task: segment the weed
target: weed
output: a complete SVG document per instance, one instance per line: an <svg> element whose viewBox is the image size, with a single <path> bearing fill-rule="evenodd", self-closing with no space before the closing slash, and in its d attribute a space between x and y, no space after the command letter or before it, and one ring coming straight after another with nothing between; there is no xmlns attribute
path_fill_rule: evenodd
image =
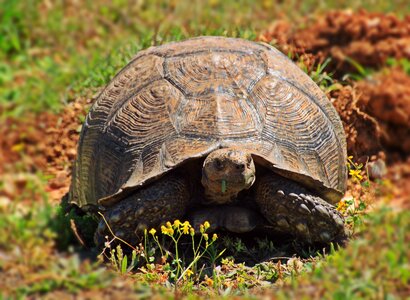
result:
<svg viewBox="0 0 410 300"><path fill-rule="evenodd" d="M334 83L332 76L333 76L333 73L327 73L325 70L328 65L331 61L331 58L327 58L323 63L320 63L308 74L315 83L323 90L327 93L333 90L337 87Z"/></svg>
<svg viewBox="0 0 410 300"><path fill-rule="evenodd" d="M347 75L343 76L343 80L352 79L355 81L359 81L360 80L369 78L374 72L374 70L363 66L358 62L351 58L347 57L344 59L349 63L356 69L357 73L345 74Z"/></svg>
<svg viewBox="0 0 410 300"><path fill-rule="evenodd" d="M130 272L138 265L139 259L137 255L137 251L133 250L131 254L131 260L129 264L128 261L128 256L124 254L120 245L117 245L116 249L111 249L109 258L112 265L116 271L123 275L128 273Z"/></svg>
<svg viewBox="0 0 410 300"><path fill-rule="evenodd" d="M202 276L198 265L199 261L208 253L212 266L220 258L224 251L217 252L213 246L218 237L215 233L210 238L206 231L211 226L207 221L199 226L199 241L196 237L195 229L190 225L188 221L182 222L176 219L173 223L169 222L161 226L161 241L159 236L154 228L144 232L144 245L140 245L136 247L117 237L110 229L108 223L106 223L113 237L112 239L108 239L100 256L105 255L116 270L122 274L126 274L130 272L145 259L145 266L141 267L143 271L148 276L152 278L156 277L154 273L160 269L164 276L177 287L182 281L186 282L190 281L194 273L196 281ZM185 236L190 236L190 245L192 250L189 261L180 253L185 249L182 245L182 241ZM131 260L129 264L127 256L124 254L121 245L117 245L115 249L111 249L111 245L116 241L120 241L125 245L132 249ZM156 259L156 251L153 244L160 253L160 265L154 265L153 263ZM173 252L166 250L172 246ZM109 254L105 254L107 249L110 249Z"/></svg>
<svg viewBox="0 0 410 300"><path fill-rule="evenodd" d="M311 79L327 94L335 90L340 89L341 85L333 80L333 72L327 73L326 69L331 61L331 58L327 58L323 63L319 63L315 66L308 67L308 66L303 59L303 57L298 57L298 61L297 63L300 68L307 74L308 74ZM293 56L290 52L287 56Z"/></svg>
<svg viewBox="0 0 410 300"><path fill-rule="evenodd" d="M363 165L364 164L360 163L361 164L353 162L353 156L349 156L347 159L347 164L348 172L354 182L359 183L361 183L363 179L363 175L362 174L363 170Z"/></svg>
<svg viewBox="0 0 410 300"><path fill-rule="evenodd" d="M338 210L346 215L346 223L350 226L353 235L357 230L363 223L363 217L365 214L367 208L367 204L360 198L356 199L352 197L343 199L339 202L337 206L337 210ZM370 182L368 174L367 167L365 172L363 169L364 166L361 162L360 164L353 161L353 157L349 156L347 159L347 165L348 173L354 183L360 186L361 189L369 190L370 186Z"/></svg>

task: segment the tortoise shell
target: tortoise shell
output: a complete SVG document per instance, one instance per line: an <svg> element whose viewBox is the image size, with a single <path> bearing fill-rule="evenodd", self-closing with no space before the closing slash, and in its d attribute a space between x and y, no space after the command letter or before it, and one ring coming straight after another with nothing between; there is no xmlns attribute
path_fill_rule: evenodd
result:
<svg viewBox="0 0 410 300"><path fill-rule="evenodd" d="M179 42L171 43L141 51L122 69L101 93L91 109L82 128L70 192L70 201L81 207L90 204L109 204L191 159L203 157L218 148L235 147L250 151L256 163L261 164L286 177L294 180L315 191L330 203L338 202L346 187L346 143L342 125L338 114L319 87L287 57L270 45L232 38L216 37L199 37Z"/></svg>

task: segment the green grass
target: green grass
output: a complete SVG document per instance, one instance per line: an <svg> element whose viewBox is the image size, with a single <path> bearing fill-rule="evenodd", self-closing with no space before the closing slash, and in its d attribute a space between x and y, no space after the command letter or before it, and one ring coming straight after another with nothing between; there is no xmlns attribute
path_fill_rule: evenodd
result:
<svg viewBox="0 0 410 300"><path fill-rule="evenodd" d="M325 257L325 259L310 267L311 270L296 280L291 281L292 289L285 291L282 295L302 297L306 295L310 295L309 286L314 286L323 298L328 299L403 299L410 296L408 288L410 281L410 255L407 246L410 242L410 211L397 213L385 208L366 216L366 228L361 233L359 237L351 241L348 247Z"/></svg>
<svg viewBox="0 0 410 300"><path fill-rule="evenodd" d="M311 254L304 259L300 258L269 260L249 266L229 258L218 259L214 261L214 270L210 273L198 265L196 274L179 281L178 290L182 293L196 293L213 296L230 295L248 295L263 292L282 298L298 298L309 297L332 299L398 299L407 295L410 281L410 256L408 251L410 226L410 211L395 212L387 208L383 208L368 215L363 219L364 223L359 232L346 248L336 251L332 248ZM1 280L15 276L15 272L23 272L15 285L1 288L4 295L24 297L63 291L67 294L80 294L86 291L96 291L107 293L115 289L114 284L124 280L125 292L133 291L137 294L146 284L151 287L150 293L173 294L166 284L176 270L176 264L155 264L151 260L137 273L130 272L132 264L131 260L124 262L123 255L116 254L115 269L117 274L100 263L79 259L82 252L78 246L67 246L65 250L55 251L55 245L60 239L72 239L72 232L61 230L62 226L68 226L58 209L44 201L35 202L24 208L22 200L4 210L0 225L0 252L5 259L0 259ZM236 240L229 251L247 252L246 245L239 246ZM209 262L211 252L204 248L205 262ZM259 245L261 252L270 246L266 241ZM216 242L221 247L229 245L218 238ZM188 269L182 268L177 272L181 278L181 271ZM196 276L202 272L202 279ZM282 288L272 290L274 286ZM255 288L262 289L257 292Z"/></svg>
<svg viewBox="0 0 410 300"><path fill-rule="evenodd" d="M218 35L235 36L250 39L256 38L259 32L281 15L287 15L291 20L298 21L304 16L317 14L335 8L349 8L357 9L363 7L371 10L403 14L410 11L409 5L404 1L346 1L342 4L337 1L315 2L317 1L288 1L276 2L263 0L253 1L240 0L210 1L145 1L137 2L121 0L112 1L100 0L97 5L92 1L40 1L0 0L0 106L3 116L22 116L27 112L58 111L68 102L83 94L90 96L98 88L104 86L132 55L142 48L149 46L199 35Z"/></svg>

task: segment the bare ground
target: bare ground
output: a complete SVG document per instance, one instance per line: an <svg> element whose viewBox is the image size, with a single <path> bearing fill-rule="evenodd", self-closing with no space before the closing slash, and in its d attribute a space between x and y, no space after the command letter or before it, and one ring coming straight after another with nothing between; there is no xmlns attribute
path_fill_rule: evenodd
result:
<svg viewBox="0 0 410 300"><path fill-rule="evenodd" d="M306 25L302 28L298 28L285 20L276 21L266 32L262 33L259 39L277 45L285 54L289 53L296 57L301 57L311 66L325 61L328 57L332 58L332 68L339 77L358 70L347 58L351 59L363 66L376 69L384 66L388 58L410 58L410 16L400 19L392 14L373 13L365 11L354 12L347 10L330 12L316 19L300 23Z"/></svg>

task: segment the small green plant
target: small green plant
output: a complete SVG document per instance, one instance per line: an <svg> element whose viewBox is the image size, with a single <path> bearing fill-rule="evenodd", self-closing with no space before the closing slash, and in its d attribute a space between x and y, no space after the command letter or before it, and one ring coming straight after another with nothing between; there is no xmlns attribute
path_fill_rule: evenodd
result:
<svg viewBox="0 0 410 300"><path fill-rule="evenodd" d="M167 222L161 226L161 234L157 235L157 231L154 227L148 231L144 230L144 245L133 246L115 235L112 231L107 222L106 223L112 235L110 240L107 236L107 241L100 257L104 255L108 259L115 270L122 274L126 274L130 272L139 265L141 271L151 280L157 278L158 272L162 272L169 281L174 283L176 288L180 282L193 281L193 274L197 274L195 280L201 279L201 271L198 266L199 261L204 259L206 253L212 265L221 257L225 250L218 252L214 245L218 237L215 233L210 238L206 231L211 227L207 220L199 226L199 237L195 235L198 233L188 221L182 222L176 219L173 223ZM116 241L119 241L132 249L131 258L130 263L120 244L116 245L115 249L111 249L111 245ZM190 245L191 252L189 261L182 253L186 245ZM160 254L159 264L155 265L154 262L158 261L157 252ZM189 243L183 238L190 237ZM173 251L168 250L171 246ZM141 266L143 260L145 265ZM181 244L184 239L184 245Z"/></svg>
<svg viewBox="0 0 410 300"><path fill-rule="evenodd" d="M111 249L109 259L111 263L115 270L119 272L120 274L124 275L132 271L138 264L140 256L137 254L142 253L136 249L132 250L131 257L131 261L132 262L128 263L128 256L124 254L122 249L120 245L117 245L115 249Z"/></svg>
<svg viewBox="0 0 410 300"><path fill-rule="evenodd" d="M356 69L357 73L353 73L347 74L343 77L343 80L346 80L350 78L356 81L363 79L369 78L374 71L373 69L364 67L360 63L353 59L349 57L346 57L345 60L349 63Z"/></svg>
<svg viewBox="0 0 410 300"><path fill-rule="evenodd" d="M355 162L353 162L353 156L348 156L347 161L347 166L349 175L350 175L352 180L357 183L361 183L363 179L363 175L362 174L363 170L363 165L361 162L360 164Z"/></svg>
<svg viewBox="0 0 410 300"><path fill-rule="evenodd" d="M353 197L343 199L339 202L336 209L343 213L346 217L346 223L351 225L352 231L352 235L358 227L363 224L363 217L367 208L366 204L361 198L357 199L357 200ZM370 183L366 168L366 172L363 169L364 166L361 162L360 164L353 161L353 157L349 156L347 159L347 165L348 173L351 179L355 184L359 184L363 188L367 189L370 187ZM366 177L365 175L362 173L366 173Z"/></svg>
<svg viewBox="0 0 410 300"><path fill-rule="evenodd" d="M365 213L367 206L365 202L360 199L357 200L353 198L349 198L351 199L347 199L343 200L344 206L346 207L345 212L347 216L346 219L346 223L351 225L352 230L352 234L354 234L359 226L363 224L363 217Z"/></svg>
<svg viewBox="0 0 410 300"><path fill-rule="evenodd" d="M312 70L309 74L309 75L313 80L317 84L324 90L330 92L329 88L331 88L331 90L335 87L334 84L333 77L332 79L333 73L327 73L325 70L331 61L331 59L327 58L323 63L319 63L316 67L316 68Z"/></svg>
<svg viewBox="0 0 410 300"><path fill-rule="evenodd" d="M76 293L82 290L102 287L108 284L113 279L113 274L106 272L106 270L96 263L82 262L77 253L65 258L63 257L55 258L55 260L50 260L48 266L49 271L41 271L40 274L32 275L27 285L19 287L16 291L18 295L30 295L43 294L58 290L64 289L72 293Z"/></svg>
<svg viewBox="0 0 410 300"><path fill-rule="evenodd" d="M327 94L334 90L340 89L341 85L333 80L333 72L329 73L326 70L326 69L331 61L331 58L327 58L324 62L320 63L309 68L303 60L301 56L298 59L298 64L306 74L308 74L311 79ZM288 56L292 56L289 53Z"/></svg>
<svg viewBox="0 0 410 300"><path fill-rule="evenodd" d="M198 262L212 247L218 237L215 233L213 234L211 240L206 232L210 227L209 221L206 221L200 225L199 230L200 235L199 242L196 242L195 237L195 230L188 221L182 223L178 220L174 220L173 224L167 221L166 225L161 226L161 231L164 236L169 238L172 242L175 250L175 255L170 255L170 252L164 252L164 251L156 233L155 229L151 229L150 233L161 251L161 255L165 253L165 260L166 262L170 256L172 260L171 264L175 266L171 274L171 279L174 277L177 283L183 279L191 276L198 271ZM186 268L183 264L182 258L180 254L180 240L185 235L189 235L191 237L192 259ZM223 254L224 250L223 250L213 258L214 261Z"/></svg>

